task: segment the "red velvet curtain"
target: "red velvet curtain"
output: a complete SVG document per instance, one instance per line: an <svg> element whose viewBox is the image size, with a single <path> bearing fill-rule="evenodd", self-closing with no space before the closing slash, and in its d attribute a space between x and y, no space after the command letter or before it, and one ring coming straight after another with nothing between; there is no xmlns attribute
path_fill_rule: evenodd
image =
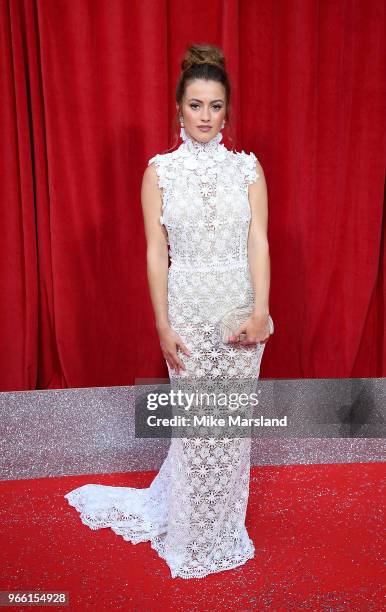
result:
<svg viewBox="0 0 386 612"><path fill-rule="evenodd" d="M182 6L180 0L0 0L1 55L0 84L1 157L0 354L1 390L120 385L133 384L136 377L164 377L167 372L155 330L146 274L145 242L140 201L141 179L149 157L170 147L170 125L175 112L174 90L182 56L187 44L205 42L221 45L225 53L233 85L233 108L237 150L254 151L265 169L269 196L269 236L272 272L270 310L277 328L264 353L261 378L385 376L384 287L385 72L384 0L238 0L199 0Z"/></svg>

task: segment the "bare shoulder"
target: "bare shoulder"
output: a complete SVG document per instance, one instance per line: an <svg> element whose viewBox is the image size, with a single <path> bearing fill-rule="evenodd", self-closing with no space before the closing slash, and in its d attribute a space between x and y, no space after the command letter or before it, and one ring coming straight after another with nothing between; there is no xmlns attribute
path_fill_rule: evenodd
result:
<svg viewBox="0 0 386 612"><path fill-rule="evenodd" d="M256 172L257 177L258 181L257 182L261 181L261 182L265 183L265 175L263 167L259 159L252 153L251 153L253 161L253 166Z"/></svg>
<svg viewBox="0 0 386 612"><path fill-rule="evenodd" d="M263 172L263 168L261 163L253 151L252 150L249 154L243 152L247 160L247 164L252 168L257 170L259 173L259 171Z"/></svg>
<svg viewBox="0 0 386 612"><path fill-rule="evenodd" d="M147 184L153 185L157 185L158 181L158 177L156 169L156 165L154 161L153 160L145 169L143 175L143 182Z"/></svg>

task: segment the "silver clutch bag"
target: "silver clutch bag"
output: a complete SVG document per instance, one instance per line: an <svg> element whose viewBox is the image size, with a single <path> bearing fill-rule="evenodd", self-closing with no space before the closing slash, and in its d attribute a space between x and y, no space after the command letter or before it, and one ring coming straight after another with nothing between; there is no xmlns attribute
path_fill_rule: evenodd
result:
<svg viewBox="0 0 386 612"><path fill-rule="evenodd" d="M253 311L253 304L247 304L238 306L225 313L218 322L218 327L222 343L227 343L229 339L235 332L249 317ZM268 321L270 336L274 331L274 326L273 321L270 315L268 315ZM240 333L240 339L245 339L246 335L245 333Z"/></svg>

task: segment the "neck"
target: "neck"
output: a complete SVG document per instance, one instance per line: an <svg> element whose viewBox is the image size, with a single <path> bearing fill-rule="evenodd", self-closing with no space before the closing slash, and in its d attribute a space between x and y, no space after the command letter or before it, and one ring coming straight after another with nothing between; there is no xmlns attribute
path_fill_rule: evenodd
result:
<svg viewBox="0 0 386 612"><path fill-rule="evenodd" d="M222 135L220 131L211 139L209 141L203 142L197 140L191 137L182 128L181 133L181 137L183 141L183 147L188 151L196 155L216 153L220 147L220 143L222 139Z"/></svg>

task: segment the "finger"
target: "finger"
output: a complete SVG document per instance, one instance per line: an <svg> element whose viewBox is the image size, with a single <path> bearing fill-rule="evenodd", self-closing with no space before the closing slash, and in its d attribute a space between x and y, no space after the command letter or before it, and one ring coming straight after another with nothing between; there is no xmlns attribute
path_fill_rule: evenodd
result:
<svg viewBox="0 0 386 612"><path fill-rule="evenodd" d="M177 366L185 370L186 368L185 364L176 356Z"/></svg>
<svg viewBox="0 0 386 612"><path fill-rule="evenodd" d="M171 369L178 373L178 360L175 355L175 354L170 351L168 354L167 361Z"/></svg>
<svg viewBox="0 0 386 612"><path fill-rule="evenodd" d="M166 360L168 365L171 370L174 370L174 366L172 361L170 360Z"/></svg>
<svg viewBox="0 0 386 612"><path fill-rule="evenodd" d="M237 341L240 335L245 329L242 325L241 327L236 330L230 337L230 341Z"/></svg>
<svg viewBox="0 0 386 612"><path fill-rule="evenodd" d="M184 353L188 356L191 354L189 350L186 346L181 340L178 344L178 345Z"/></svg>
<svg viewBox="0 0 386 612"><path fill-rule="evenodd" d="M172 362L171 369L177 374L179 374L179 370L177 364L173 363Z"/></svg>
<svg viewBox="0 0 386 612"><path fill-rule="evenodd" d="M176 353L173 353L172 356L173 362L178 373L179 369L184 369L185 371L186 367L185 364L179 358L176 351Z"/></svg>
<svg viewBox="0 0 386 612"><path fill-rule="evenodd" d="M266 343L268 339L262 340L252 339L248 338L240 341L240 343L241 345L246 346L257 345Z"/></svg>
<svg viewBox="0 0 386 612"><path fill-rule="evenodd" d="M243 332L237 331L230 337L230 341L233 342L237 342L237 343L242 340L246 338L244 336L243 334L242 336Z"/></svg>
<svg viewBox="0 0 386 612"><path fill-rule="evenodd" d="M230 345L231 344L235 344L239 345L241 341L242 340L238 337L234 336L232 340L229 340Z"/></svg>

